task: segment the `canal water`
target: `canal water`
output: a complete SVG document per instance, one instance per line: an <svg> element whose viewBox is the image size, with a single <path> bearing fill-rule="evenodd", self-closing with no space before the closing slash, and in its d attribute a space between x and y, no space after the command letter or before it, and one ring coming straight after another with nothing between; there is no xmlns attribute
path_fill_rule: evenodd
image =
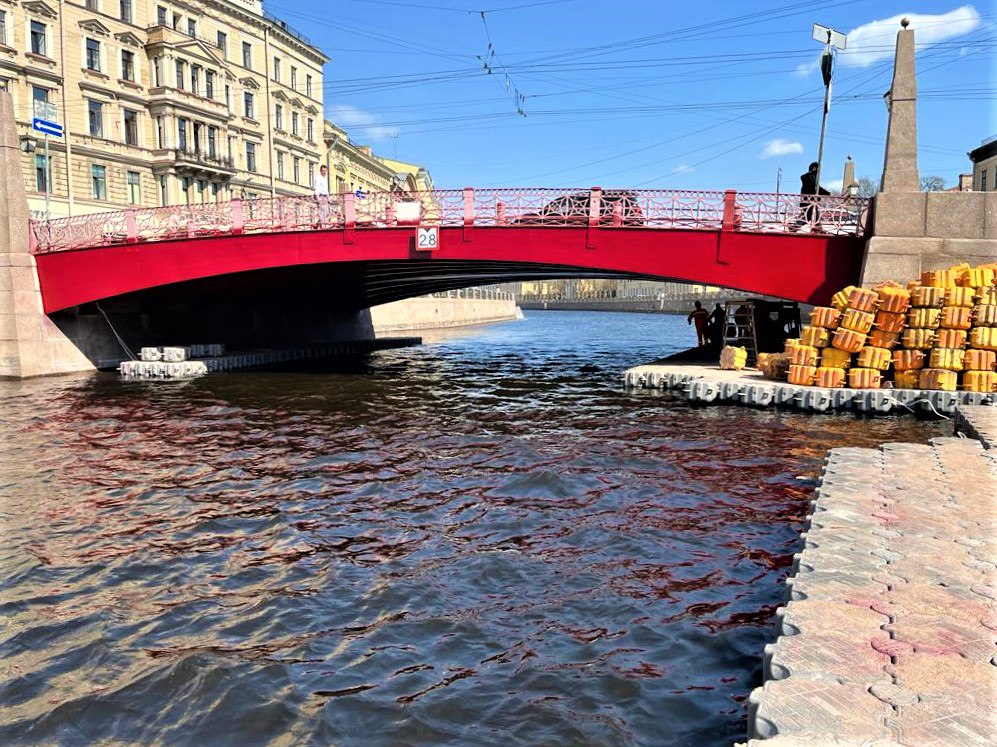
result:
<svg viewBox="0 0 997 747"><path fill-rule="evenodd" d="M668 394L623 391L621 371L686 346L695 337L684 318L616 313L532 312L522 321L435 336L426 345L298 371L216 375L185 383L122 383L112 376L0 384L0 740L1 744L327 745L727 745L744 736L747 695L759 683L761 647L774 636L772 622L823 456L829 447L924 439L950 431L949 424L692 406Z"/></svg>

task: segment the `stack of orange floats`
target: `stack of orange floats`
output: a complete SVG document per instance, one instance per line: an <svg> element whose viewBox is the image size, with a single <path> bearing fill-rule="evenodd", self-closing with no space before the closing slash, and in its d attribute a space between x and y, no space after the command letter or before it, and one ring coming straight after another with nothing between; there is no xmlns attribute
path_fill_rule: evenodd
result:
<svg viewBox="0 0 997 747"><path fill-rule="evenodd" d="M848 287L833 296L832 306L815 308L799 340L787 340L785 353L789 360L787 379L792 384L827 387L880 388L893 367L892 381L895 388L955 391L958 386L967 391L997 392L997 264L970 268L967 264L922 274L921 281L904 286L890 282L871 289Z"/></svg>

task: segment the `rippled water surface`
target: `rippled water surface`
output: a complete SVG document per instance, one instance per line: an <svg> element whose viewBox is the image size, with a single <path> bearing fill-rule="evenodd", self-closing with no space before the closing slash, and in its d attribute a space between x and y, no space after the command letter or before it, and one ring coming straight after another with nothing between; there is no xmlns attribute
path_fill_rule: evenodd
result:
<svg viewBox="0 0 997 747"><path fill-rule="evenodd" d="M900 418L862 420L721 407L696 408L665 394L623 392L618 383L621 370L684 346L693 337L683 318L624 314L534 312L523 321L441 336L425 345L308 371L217 375L186 383L124 384L109 376L0 384L0 744L381 745L723 745L744 736L746 697L759 678L759 664L820 464L827 447L925 439L946 431L945 425Z"/></svg>

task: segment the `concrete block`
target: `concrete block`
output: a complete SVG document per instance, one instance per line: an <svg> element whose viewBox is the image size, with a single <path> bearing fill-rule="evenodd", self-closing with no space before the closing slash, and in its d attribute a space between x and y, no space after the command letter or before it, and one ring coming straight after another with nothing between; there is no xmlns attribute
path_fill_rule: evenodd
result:
<svg viewBox="0 0 997 747"><path fill-rule="evenodd" d="M979 264L997 261L997 239L974 239L950 238L945 240L943 252L946 256L960 258L956 261L965 261L971 264Z"/></svg>
<svg viewBox="0 0 997 747"><path fill-rule="evenodd" d="M985 214L984 223L984 238L993 239L997 239L997 191L985 192L984 207Z"/></svg>
<svg viewBox="0 0 997 747"><path fill-rule="evenodd" d="M26 253L12 253L0 252L0 267L34 267L33 257Z"/></svg>
<svg viewBox="0 0 997 747"><path fill-rule="evenodd" d="M978 192L932 192L926 193L926 235L930 237L949 238L978 239L984 238L985 215L985 203L986 193Z"/></svg>
<svg viewBox="0 0 997 747"><path fill-rule="evenodd" d="M889 280L898 280L919 277L921 270L921 257L903 245L910 240L874 237L868 244L861 279L861 284L868 287Z"/></svg>
<svg viewBox="0 0 997 747"><path fill-rule="evenodd" d="M16 334L16 317L12 314L0 314L0 341L14 341L17 339Z"/></svg>
<svg viewBox="0 0 997 747"><path fill-rule="evenodd" d="M33 314L38 315L42 313L42 308L40 294L36 291L32 289L25 289L15 286L15 289L8 295L12 304L11 310L17 315L26 314Z"/></svg>
<svg viewBox="0 0 997 747"><path fill-rule="evenodd" d="M783 680L771 680L750 695L749 702L749 737L767 739L778 735L798 738L796 744L819 744L850 743L857 744L890 739L890 732L884 723L893 713L892 708L867 692L865 686L849 685L798 678L791 678Z"/></svg>
<svg viewBox="0 0 997 747"><path fill-rule="evenodd" d="M876 196L874 215L873 234L877 236L896 237L926 237L927 193L900 193L881 193Z"/></svg>

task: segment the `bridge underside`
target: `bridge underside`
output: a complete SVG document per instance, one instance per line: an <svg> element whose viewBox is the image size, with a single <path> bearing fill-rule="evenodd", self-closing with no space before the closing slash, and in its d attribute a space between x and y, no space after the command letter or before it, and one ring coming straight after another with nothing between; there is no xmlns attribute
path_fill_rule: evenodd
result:
<svg viewBox="0 0 997 747"><path fill-rule="evenodd" d="M413 229L386 228L214 237L114 246L38 255L37 262L45 311L49 313L100 300L124 297L141 292L147 298L164 294L171 298L232 291L270 293L282 288L334 301L337 307L355 309L434 291L507 280L578 277L635 277L695 282L810 303L825 303L836 289L858 280L863 252L863 240L850 236L817 236L804 234L689 231L631 228L541 227L441 228L439 249L431 253L415 251Z"/></svg>
<svg viewBox="0 0 997 747"><path fill-rule="evenodd" d="M58 252L36 256L45 310L64 332L99 367L112 366L123 357L124 347L218 341L239 349L372 338L368 307L433 292L504 281L580 277L622 277L689 281L806 302L825 303L837 288L856 281L862 259L862 241L853 238L696 231L520 227L510 228L441 229L439 249L432 253L416 252L413 229L335 230L308 233L218 237Z"/></svg>

